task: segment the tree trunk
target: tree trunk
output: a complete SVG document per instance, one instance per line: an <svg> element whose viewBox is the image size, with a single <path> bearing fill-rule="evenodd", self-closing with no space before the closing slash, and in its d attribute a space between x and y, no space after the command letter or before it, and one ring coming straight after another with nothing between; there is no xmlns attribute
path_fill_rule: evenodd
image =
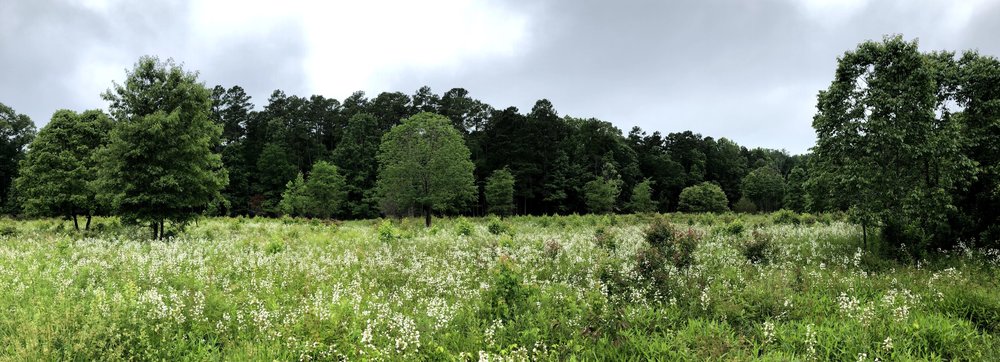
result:
<svg viewBox="0 0 1000 362"><path fill-rule="evenodd" d="M430 206L424 206L423 213L424 211L425 223L425 227L429 228L430 226L431 228L431 210Z"/></svg>
<svg viewBox="0 0 1000 362"><path fill-rule="evenodd" d="M72 217L73 219L74 225L74 229L77 231L79 231L79 228L77 216L75 213Z"/></svg>
<svg viewBox="0 0 1000 362"><path fill-rule="evenodd" d="M90 214L88 214L86 218L85 230L89 231L92 219L92 215Z"/></svg>
<svg viewBox="0 0 1000 362"><path fill-rule="evenodd" d="M159 224L156 220L151 223L151 227L153 232L153 240L158 240L159 236Z"/></svg>
<svg viewBox="0 0 1000 362"><path fill-rule="evenodd" d="M165 230L164 224L164 220L162 218L159 222L159 227L160 233L159 238L162 240L164 236Z"/></svg>
<svg viewBox="0 0 1000 362"><path fill-rule="evenodd" d="M864 249L867 250L867 222L863 222L862 224L863 234L863 241Z"/></svg>

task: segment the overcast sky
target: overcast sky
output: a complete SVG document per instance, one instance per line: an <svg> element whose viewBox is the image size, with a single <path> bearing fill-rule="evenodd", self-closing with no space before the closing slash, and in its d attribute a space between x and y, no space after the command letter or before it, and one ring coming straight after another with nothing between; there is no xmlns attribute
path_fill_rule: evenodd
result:
<svg viewBox="0 0 1000 362"><path fill-rule="evenodd" d="M811 125L817 92L831 82L837 57L866 39L881 39L884 34L902 33L906 39L917 38L924 51L977 49L988 55L1000 55L1000 0L971 1L867 0L592 1L570 0L542 1L414 1L410 0L308 1L82 0L0 0L0 101L44 126L55 109L107 108L99 96L142 55L149 54L181 61L188 70L198 70L205 85L244 86L259 108L274 89L305 96L315 94L341 99L360 89L373 96L382 91L401 91L410 94L424 84L440 94L455 86L468 89L471 96L499 108L516 106L526 113L537 98L549 98L560 114L609 120L626 132L636 124L651 133L690 130L709 136L730 138L745 146L785 149L792 153L805 153L815 140Z"/></svg>

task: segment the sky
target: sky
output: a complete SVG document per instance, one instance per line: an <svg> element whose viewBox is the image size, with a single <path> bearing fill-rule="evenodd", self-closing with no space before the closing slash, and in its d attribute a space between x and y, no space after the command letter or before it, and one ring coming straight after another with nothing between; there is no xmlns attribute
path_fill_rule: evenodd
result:
<svg viewBox="0 0 1000 362"><path fill-rule="evenodd" d="M0 102L30 117L41 128L57 109L107 108L100 96L145 54L172 59L197 72L205 85L242 86L260 109L274 89L301 96L317 94L342 100L358 89L372 97L386 90L411 94L425 84L439 94L457 86L468 90L471 96L498 108L514 106L527 113L537 99L549 98L561 115L603 119L627 132L634 126L665 133L689 130L717 138L726 137L748 147L766 147L804 154L816 141L811 125L818 91L830 86L838 57L864 40L879 40L886 34L902 34L907 40L918 39L922 51L975 49L986 55L1000 56L1000 0L937 1L923 0L766 0L617 1L559 0L412 1L408 0L327 1L185 0L0 0Z"/></svg>

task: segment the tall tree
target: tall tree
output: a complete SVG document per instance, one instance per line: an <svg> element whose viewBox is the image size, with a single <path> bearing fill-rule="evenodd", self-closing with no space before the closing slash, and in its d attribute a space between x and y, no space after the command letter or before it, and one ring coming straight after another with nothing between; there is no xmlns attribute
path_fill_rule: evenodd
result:
<svg viewBox="0 0 1000 362"><path fill-rule="evenodd" d="M13 188L13 182L18 174L18 164L24 156L26 146L34 139L36 130L34 124L28 116L17 113L11 108L0 102L0 211L11 212L16 210L7 210L9 204L12 209L15 202L9 193Z"/></svg>
<svg viewBox="0 0 1000 362"><path fill-rule="evenodd" d="M376 157L381 140L382 134L378 121L374 116L366 113L358 113L351 117L344 132L344 138L349 141L341 142L332 153L332 160L342 170L347 182L347 211L353 217L365 218L377 216L377 202L375 192L378 168Z"/></svg>
<svg viewBox="0 0 1000 362"><path fill-rule="evenodd" d="M490 213L502 216L510 215L514 208L514 188L515 182L514 177L507 168L502 168L494 171L489 178L487 178L484 191L487 205Z"/></svg>
<svg viewBox="0 0 1000 362"><path fill-rule="evenodd" d="M656 211L656 203L652 198L652 181L647 179L635 185L630 196L629 209L635 213L646 213Z"/></svg>
<svg viewBox="0 0 1000 362"><path fill-rule="evenodd" d="M723 212L728 210L728 201L725 194L717 184L710 182L703 182L703 183L685 188L679 196L678 207L679 211L694 212Z"/></svg>
<svg viewBox="0 0 1000 362"><path fill-rule="evenodd" d="M751 172L743 178L741 185L742 194L762 211L768 212L777 210L782 206L785 193L785 182L779 171L771 165L766 165L758 168Z"/></svg>
<svg viewBox="0 0 1000 362"><path fill-rule="evenodd" d="M25 198L24 207L27 214L38 216L63 216L73 220L75 229L79 230L78 215L86 215L85 229L89 229L91 217L101 210L96 199L97 192L95 183L98 175L98 164L94 153L106 144L111 122L107 115L98 110L87 111L81 114L68 110L60 110L55 113L50 121L39 133L31 145L25 159L21 163L21 174L16 182L19 193Z"/></svg>
<svg viewBox="0 0 1000 362"><path fill-rule="evenodd" d="M895 230L904 230L907 240L889 240L894 242L923 243L935 240L945 242L949 210L954 209L952 193L969 178L973 165L961 151L962 139L959 125L947 109L939 108L939 89L928 59L918 51L917 41L905 42L901 36L892 36L880 42L870 41L862 43L854 50L845 53L839 60L835 78L828 89L820 92L818 99L818 111L813 122L818 138L814 151L818 166L812 177L829 177L838 194L844 195L856 218L862 223L866 238L868 227L875 225L889 225Z"/></svg>
<svg viewBox="0 0 1000 362"><path fill-rule="evenodd" d="M460 134L446 117L431 113L420 113L403 121L384 135L377 158L379 163L378 188L384 211L417 209L424 215L426 227L430 226L432 212L456 210L472 200L476 194L470 151L465 145Z"/></svg>
<svg viewBox="0 0 1000 362"><path fill-rule="evenodd" d="M345 179L338 170L337 166L331 164L325 161L317 161L313 166L308 178L305 183L304 188L307 199L305 211L307 215L319 218L329 218L340 212L346 198Z"/></svg>
<svg viewBox="0 0 1000 362"><path fill-rule="evenodd" d="M212 103L209 90L197 80L196 73L186 72L171 60L161 61L156 57L143 56L128 73L124 84L115 83L102 97L110 103L109 108L114 120L107 147L101 150L99 156L103 161L100 174L101 194L124 222L149 222L155 239L164 235L164 221L183 223L199 215L211 203L222 198L220 192L228 180L220 155L214 152L218 145L223 128L210 120Z"/></svg>
<svg viewBox="0 0 1000 362"><path fill-rule="evenodd" d="M796 166L791 171L787 179L786 186L786 190L783 202L785 208L798 212L805 212L807 204L807 194L806 187L808 176L804 168L800 166Z"/></svg>

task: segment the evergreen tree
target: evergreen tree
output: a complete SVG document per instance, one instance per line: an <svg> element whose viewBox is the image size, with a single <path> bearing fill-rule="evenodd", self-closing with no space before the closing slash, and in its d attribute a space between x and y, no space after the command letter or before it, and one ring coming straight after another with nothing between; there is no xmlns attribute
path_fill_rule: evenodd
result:
<svg viewBox="0 0 1000 362"><path fill-rule="evenodd" d="M655 201L652 198L652 181L645 179L633 188L629 204L629 209L635 213L646 213L655 211L657 206Z"/></svg>
<svg viewBox="0 0 1000 362"><path fill-rule="evenodd" d="M287 182L279 204L279 208L282 214L290 216L303 216L306 214L308 199L306 192L305 183L303 175L300 171L294 179Z"/></svg>
<svg viewBox="0 0 1000 362"><path fill-rule="evenodd" d="M486 181L485 190L485 195L489 213L504 216L508 215L514 210L514 187L515 181L513 176L507 168L503 168L494 171Z"/></svg>

